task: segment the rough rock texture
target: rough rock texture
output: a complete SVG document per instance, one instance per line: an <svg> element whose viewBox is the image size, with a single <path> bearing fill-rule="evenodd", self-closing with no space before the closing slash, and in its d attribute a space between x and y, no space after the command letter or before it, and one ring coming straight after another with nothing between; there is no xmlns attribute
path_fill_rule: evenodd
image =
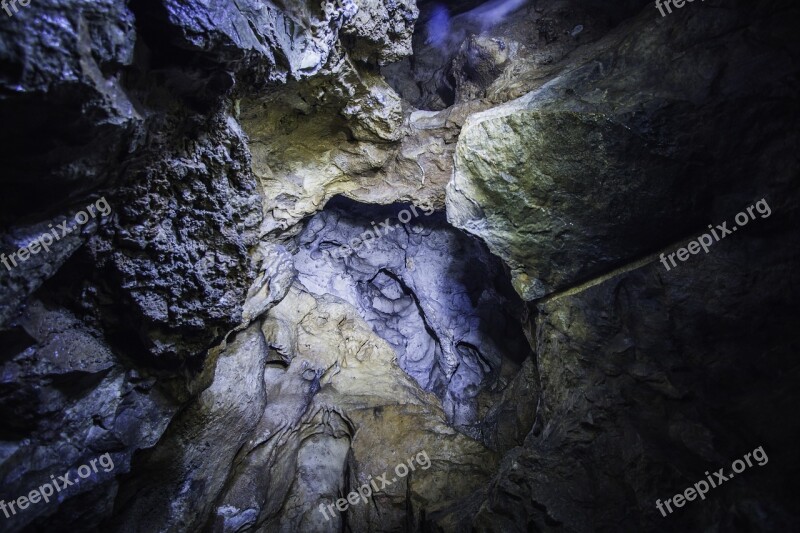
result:
<svg viewBox="0 0 800 533"><path fill-rule="evenodd" d="M0 497L6 502L107 452L115 466L0 523L4 531L81 531L793 531L800 526L791 496L797 492L796 351L798 234L798 9L788 0L692 2L662 18L651 2L592 0L428 2L360 0L332 2L34 0L9 17L0 9L0 149L3 153L0 252L7 256L102 196L113 209L13 269L0 268ZM657 258L763 198L774 211L668 272ZM654 506L759 445L770 458L665 519ZM341 513L320 510L423 452L430 462ZM338 259L331 252L412 203L437 209Z"/></svg>
<svg viewBox="0 0 800 533"><path fill-rule="evenodd" d="M71 209L62 216L32 224L9 228L2 238L3 249L8 256L6 260L8 266L3 265L4 272L0 285L0 297L5 304L0 309L0 320L4 323L18 315L26 298L37 290L63 266L67 261L87 240L97 230L98 224L95 220L79 230L63 236L59 225L68 222L68 229L75 227L74 218L79 209ZM40 245L39 253L30 255L26 263L16 258L17 266L13 266L11 254L16 252L23 246L27 245L44 234L49 232L54 228L59 239L50 246L50 251L46 254Z"/></svg>
<svg viewBox="0 0 800 533"><path fill-rule="evenodd" d="M345 49L351 44L359 61L369 60L358 51L371 42L380 62L408 53L416 10L413 5L394 3L290 4L281 8L262 3L134 2L127 9L124 3L45 0L2 21L0 61L5 67L0 82L5 145L26 146L14 154L2 179L14 193L5 197L3 250L14 251L49 222L61 221L92 192L113 188L109 200L120 216L95 249L113 299L125 301L127 317L139 328L144 349L156 356L179 360L198 355L240 322L241 306L259 267L247 255L255 243L255 229L260 223L258 192L250 174L250 156L237 122L228 115L233 107L227 97L239 77L243 95L265 85L317 75L359 77ZM367 83L342 110L346 117L359 114L364 134L382 140L400 119L399 100L387 107L375 80ZM47 266L33 260L1 281L2 295L20 304L59 268L85 239L59 243L58 258ZM378 26L351 23L341 37L338 31L359 12ZM44 129L50 129L44 150L34 139ZM7 319L19 308L10 302L0 316ZM378 27L391 29L390 36L375 40Z"/></svg>
<svg viewBox="0 0 800 533"><path fill-rule="evenodd" d="M179 404L170 389L157 384L158 375L135 367L114 352L101 333L88 327L65 308L32 299L22 315L2 333L2 379L0 383L0 412L3 418L0 461L1 499L8 502L49 481L51 475L60 476L66 474L73 483L58 494L57 504L30 506L27 510L3 519L3 531L16 531L31 523L58 524L65 529L89 530L96 526L103 514L111 510L117 485L116 477L128 472L132 454L138 449L155 445ZM110 453L114 467L108 472L102 470L86 479L79 479L76 469L105 453ZM86 508L94 509L94 513L86 515Z"/></svg>
<svg viewBox="0 0 800 533"><path fill-rule="evenodd" d="M800 337L797 330L798 262L800 255L798 193L772 201L773 214L718 244L711 254L698 256L668 273L657 260L570 295L560 296L537 306L537 353L543 400L525 445L508 453L486 496L473 499L467 519L462 506L441 523L446 531L469 526L509 531L662 531L685 531L713 523L722 531L795 530L800 523L791 495L798 491L796 442L800 434L800 425L794 411L798 395L792 389L800 371L795 359ZM694 500L666 518L656 509L656 499L664 501L721 468L731 474L731 463L762 445L769 459L765 466L754 465L708 493L706 501Z"/></svg>
<svg viewBox="0 0 800 533"><path fill-rule="evenodd" d="M452 175L452 155L461 124L470 112L481 108L479 104L470 103L442 112L417 111L403 106L398 96L378 75L358 72L351 64L345 76L303 84L291 84L284 89L257 99L245 99L240 103L242 126L250 138L254 172L263 187L265 218L261 235L278 235L295 226L305 217L322 209L326 202L338 194L366 203L388 204L397 201L414 201L443 206L443 188Z"/></svg>
<svg viewBox="0 0 800 533"><path fill-rule="evenodd" d="M260 197L249 167L249 156L239 125L227 114L219 114L203 125L206 132L196 138L183 139L187 149L172 153L166 148L172 143L157 143L151 149L154 157L143 157L143 164L133 163L126 169L125 182L115 193L115 224L92 244L92 254L104 281L114 287L111 297L115 303L124 302L145 343L145 349L154 356L181 359L203 353L211 343L242 322L242 304L255 277L255 267L248 250L257 243L257 231L261 220ZM153 162L156 153L164 159Z"/></svg>
<svg viewBox="0 0 800 533"><path fill-rule="evenodd" d="M355 2L358 12L344 24L341 31L349 56L354 60L374 65L382 65L394 62L412 54L411 41L414 26L419 13L414 1L398 0L387 2L380 0L360 0Z"/></svg>
<svg viewBox="0 0 800 533"><path fill-rule="evenodd" d="M94 190L107 181L127 149L131 135L140 130L142 119L120 81L122 69L133 63L135 38L134 18L123 0L43 0L28 8L17 6L19 10L12 18L1 12L0 20L0 121L3 125L0 142L7 157L1 178L4 191L0 205L0 223L4 227L22 222L32 222L30 215L45 210L49 216L64 210L64 206Z"/></svg>
<svg viewBox="0 0 800 533"><path fill-rule="evenodd" d="M381 71L394 89L415 108L426 110L439 110L475 99L482 99L498 104L523 95L540 85L561 71L589 46L593 45L621 20L635 13L644 2L635 0L622 7L621 2L574 2L558 0L530 2L514 0L496 0L489 2L429 2L421 5L418 26L413 39L414 57L383 67Z"/></svg>
<svg viewBox="0 0 800 533"><path fill-rule="evenodd" d="M447 426L440 405L397 366L394 352L349 305L328 294L317 298L296 287L262 319L237 335L209 366L215 370L212 384L174 422L158 449L144 455L134 467L145 474L131 479L120 490L120 513L106 525L120 531L148 530L183 531L209 528L214 531L340 531L345 522L338 512L334 518L319 512L320 503L326 504L389 471L390 482L396 465L424 451L431 462L375 494L367 504L354 505L346 520L352 530L396 530L407 525L417 528L425 516L440 509L446 502L465 496L487 478L495 464L495 454Z"/></svg>
<svg viewBox="0 0 800 533"><path fill-rule="evenodd" d="M142 118L120 84L122 67L132 64L134 37L133 16L122 1L53 1L37 2L36 9L22 8L11 18L4 11L0 20L0 89L0 142L4 155L4 166L0 178L4 191L0 204L1 249L9 255L41 234L70 218L86 204L91 193L111 178L133 135L141 130ZM97 225L83 227L82 236L75 233L55 243L49 257L36 256L10 271L4 267L0 284L0 297L4 304L0 310L0 321L6 321L19 311L19 305L59 269Z"/></svg>
<svg viewBox="0 0 800 533"><path fill-rule="evenodd" d="M13 17L0 13L0 111L4 160L0 251L9 255L104 195L113 214L88 224L13 269L0 268L0 333L7 341L0 364L3 377L0 399L5 428L0 472L7 501L29 491L30 484L74 468L104 452L112 452L116 465L112 474L88 480L58 501L14 517L7 525L12 531L34 521L47 528L90 529L114 506L117 475L123 475L135 450L154 446L175 413L209 384L210 371L198 375L207 350L234 329L243 328L285 296L293 277L291 263L279 245L257 242L263 196L251 172L249 148L233 114L237 108L229 93L238 80L244 93L270 82L307 77L348 61L338 30L359 11L356 4L273 7L262 3L215 5L195 2L42 0L18 8ZM356 50L375 39L377 29L391 26L393 32L374 56L386 61L407 51L416 12L413 5L365 3L377 24L374 28L347 27L347 40ZM361 106L373 105L367 92ZM386 120L376 111L374 125Z"/></svg>
<svg viewBox="0 0 800 533"><path fill-rule="evenodd" d="M369 0L309 2L305 1L274 4L251 0L208 3L178 0L165 0L159 3L141 4L141 14L148 24L159 30L159 37L184 54L189 51L197 58L190 65L200 70L216 63L257 86L308 78L321 73L335 71L349 50L354 60L383 63L410 54L410 41L417 12L413 3ZM229 83L234 81L228 73Z"/></svg>
<svg viewBox="0 0 800 533"><path fill-rule="evenodd" d="M322 70L331 58L338 55L338 33L344 22L351 20L358 10L356 2L292 2L280 7L264 2L249 0L238 2L228 0L212 4L178 0L164 0L163 5L163 21L176 29L175 42L177 46L201 53L212 61L232 66L257 82L281 82L313 76Z"/></svg>
<svg viewBox="0 0 800 533"><path fill-rule="evenodd" d="M492 428L482 424L487 410L530 354L530 348L522 330L526 310L509 286L504 268L481 244L449 226L431 207L399 206L382 209L338 201L310 220L297 239L300 248L295 256L299 282L316 295L330 294L343 299L355 307L378 335L385 339L395 351L399 366L423 388L433 392L441 399L449 421L475 438L492 440Z"/></svg>
<svg viewBox="0 0 800 533"><path fill-rule="evenodd" d="M647 10L631 23L637 31L617 31L606 38L613 46L516 101L471 116L464 125L456 152L455 175L448 187L448 215L453 224L481 237L513 270L515 287L525 299L536 299L603 273L692 234L761 198L765 192L787 189L796 169L783 163L783 159L762 156L764 143L787 149L786 131L792 131L798 109L796 95L785 86L798 72L791 65L790 47L779 50L752 40L752 36L767 30L778 48L793 38L778 1L765 10L719 10L708 7L677 12L669 19L654 18Z"/></svg>
<svg viewBox="0 0 800 533"><path fill-rule="evenodd" d="M386 80L354 61L343 61L317 77L255 97L243 98L239 105L243 127L252 141L253 169L264 189L265 219L261 235L277 235L295 226L302 218L320 210L337 193L361 202L387 204L397 201L443 204L443 187L452 177L454 148L462 125L469 115L517 97L537 87L568 64L567 55L579 46L597 41L611 26L607 16L609 7L588 10L556 1L540 6L541 14L526 7L487 26L488 35L471 38L466 28L482 29L474 24L475 14L463 19L465 28L456 33L468 40L443 47L425 42L430 5L423 6L423 20L414 35L413 70L408 59L380 69ZM552 35L531 31L531 19L552 21ZM443 76L454 96L441 100L437 92ZM579 22L585 24L585 31L574 37L568 34Z"/></svg>

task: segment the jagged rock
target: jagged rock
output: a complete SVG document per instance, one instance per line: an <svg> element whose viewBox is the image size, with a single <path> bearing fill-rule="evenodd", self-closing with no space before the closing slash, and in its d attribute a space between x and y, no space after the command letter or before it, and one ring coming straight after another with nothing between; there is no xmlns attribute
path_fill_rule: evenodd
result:
<svg viewBox="0 0 800 533"><path fill-rule="evenodd" d="M132 63L135 35L132 15L123 1L71 2L64 0L43 0L31 6L12 4L0 16L0 119L3 126L0 137L4 163L0 181L4 190L0 204L1 252L10 255L65 219L70 219L93 197L92 192L107 183L114 175L118 162L142 127L143 119L119 82L123 68ZM97 226L93 224L52 244L52 252L42 252L16 267L0 269L0 324L17 314L24 301L60 268Z"/></svg>
<svg viewBox="0 0 800 533"><path fill-rule="evenodd" d="M441 399L450 422L477 438L492 439L481 425L489 396L499 395L531 351L522 331L523 307L507 283L504 269L481 245L448 226L430 207L400 206L383 209L341 202L338 207L331 206L311 220L298 238L299 249L295 257L299 282L316 295L331 294L349 302L397 354L398 364L425 389L434 392Z"/></svg>
<svg viewBox="0 0 800 533"><path fill-rule="evenodd" d="M228 0L212 4L174 0L163 0L168 22L179 30L179 45L207 55L215 61L242 70L252 70L267 81L285 81L290 78L298 79L314 75L324 67L330 58L342 24L354 16L357 8L352 1L345 1L343 8L338 8L334 2L326 1L321 3L305 2L288 3L280 8L271 4L253 0L238 2Z"/></svg>
<svg viewBox="0 0 800 533"><path fill-rule="evenodd" d="M504 39L482 37L473 35L463 43L454 61L453 68L455 75L455 101L460 102L473 100L484 97L487 89L502 72L509 60L509 53L508 46Z"/></svg>
<svg viewBox="0 0 800 533"><path fill-rule="evenodd" d="M296 278L296 271L291 254L282 245L262 243L259 247L259 253L261 257L261 268L256 280L249 290L243 309L243 325L236 329L242 329L261 316L272 307L284 298Z"/></svg>
<svg viewBox="0 0 800 533"><path fill-rule="evenodd" d="M596 55L596 41L605 35L622 19L634 14L637 6L597 2L566 2L562 0L540 0L533 2L510 0L494 0L483 5L479 2L461 2L456 5L434 2L421 3L418 27L413 39L414 51L413 59L407 59L384 67L380 70L391 86L414 107L424 110L440 110L475 97L499 104L521 96L538 87L575 62L575 55L589 50ZM577 37L569 35L578 24L585 27ZM646 4L641 0L635 0L627 4Z"/></svg>
<svg viewBox="0 0 800 533"><path fill-rule="evenodd" d="M423 391L396 365L394 352L348 305L329 295L315 298L296 287L263 319L238 334L218 356L211 387L201 393L164 436L164 445L142 456L136 470L150 473L123 485L118 500L125 510L109 523L117 530L140 528L145 514L148 529L197 529L205 526L217 531L296 530L335 531L341 529L342 517L320 513L320 504L328 504L418 453L431 449L428 468L416 470L352 511L347 520L353 528L381 522L391 526L404 523L407 507L412 506L419 517L445 501L476 488L490 471L495 455L442 423L444 414L433 396ZM440 478L444 470L453 480L458 476L460 489L454 493ZM209 443L214 443L214 453L208 453ZM268 355L278 351L280 358Z"/></svg>
<svg viewBox="0 0 800 533"><path fill-rule="evenodd" d="M133 15L122 0L75 1L65 0L41 0L26 7L16 4L9 5L10 17L4 10L0 16L0 121L3 125L0 142L4 155L4 166L1 180L4 191L0 205L0 224L4 229L25 222L49 220L108 181L114 174L118 162L129 146L131 137L140 131L143 119L121 85L120 76L124 67L132 63L135 39Z"/></svg>
<svg viewBox="0 0 800 533"><path fill-rule="evenodd" d="M0 477L4 502L12 500L51 480L50 476L68 475L73 482L48 503L43 502L3 518L5 530L19 530L32 524L57 524L66 529L70 526L91 529L112 508L117 476L128 472L131 458L136 449L152 447L159 439L177 408L169 393L157 386L155 377L136 370L119 359L102 337L88 328L69 311L33 300L11 330L3 333L4 354L0 366L0 413L4 421L1 438ZM82 480L78 476L75 469L108 452L114 466ZM87 517L81 503L92 501L94 514Z"/></svg>
<svg viewBox="0 0 800 533"><path fill-rule="evenodd" d="M654 530L688 530L699 524L719 523L723 529L795 529L799 522L786 505L786 488L797 484L791 474L797 467L794 442L800 433L800 425L792 414L794 401L783 385L797 378L797 365L790 362L798 342L796 294L798 285L798 192L777 200L772 215L716 244L712 250L668 271L657 259L605 281L539 304L537 323L537 358L542 391L537 420L523 446L508 453L487 494L472 500L468 519L462 506L442 522L445 530L492 527L506 531L529 531L532 524L541 531ZM664 501L721 468L730 473L732 462L762 445L769 463L748 468L739 476L711 490L705 501L693 501L665 517L656 509L656 499Z"/></svg>
<svg viewBox="0 0 800 533"><path fill-rule="evenodd" d="M480 102L469 102L444 111L429 112L406 109L400 115L397 97L390 88L376 78L363 75L357 84L344 94L353 95L352 101L345 99L337 82L332 84L336 91L321 88L317 96L310 96L293 86L267 97L241 101L241 125L250 138L254 172L263 187L265 219L260 233L277 235L294 227L305 217L322 209L326 202L338 194L366 203L387 204L398 201L412 201L444 206L443 188L452 175L452 155L461 125L470 113L488 107ZM310 106L307 99L321 102Z"/></svg>
<svg viewBox="0 0 800 533"><path fill-rule="evenodd" d="M123 184L109 201L114 205L114 222L91 244L91 253L104 280L111 286L109 298L128 302L127 317L134 324L148 352L157 357L179 360L203 354L210 344L241 323L244 298L255 278L255 268L247 250L256 244L258 227L261 221L260 200L248 163L249 158L242 131L231 117L222 112L208 119L204 136L188 141L186 150L168 151L172 144L168 142L150 147L156 154L130 166ZM177 128L168 133L177 137L183 129Z"/></svg>
<svg viewBox="0 0 800 533"><path fill-rule="evenodd" d="M264 382L267 348L258 323L236 335L224 351L217 351L209 358L207 372L211 372L210 384L172 423L162 440L162 445L143 454L134 467L143 473L120 486L115 515L108 526L121 531L146 530L169 530L176 531L195 530L209 512L214 501L234 467L233 460L240 448L246 443L268 404Z"/></svg>
<svg viewBox="0 0 800 533"><path fill-rule="evenodd" d="M34 0L10 17L0 10L0 145L4 154L1 251L9 253L98 196L107 196L114 213L11 272L0 266L0 499L9 500L108 451L116 466L3 523L9 531L415 531L796 530L796 388L797 226L797 7L786 0L761 0L752 6L711 0L687 4L664 18L645 0L421 1L419 11L412 0L296 2L161 0ZM775 212L671 271L663 270L656 253L670 243L695 236L763 197ZM655 498L665 499L762 444L771 464L751 470L666 519L657 514ZM337 259L329 253L411 203L439 210ZM414 457L430 461L340 513L335 501Z"/></svg>
<svg viewBox="0 0 800 533"><path fill-rule="evenodd" d="M787 186L789 169L766 168L760 163L729 164L749 153L755 161L761 145L751 141L755 130L765 142L781 142L773 125L784 120L781 109L797 109L795 97L783 91L788 58L782 54L768 55L756 45L750 45L743 24L754 16L747 10L721 13L701 8L676 13L670 21L653 19L648 11L637 18L637 31L612 34L615 45L520 99L469 117L462 130L457 147L454 178L448 185L447 205L449 221L484 239L492 250L512 267L515 288L526 300L536 299L605 272L699 230L759 197L759 189L782 190ZM741 53L763 57L748 76L727 73ZM767 11L758 15L763 24L771 24L776 13ZM751 113L739 113L743 98L752 103ZM686 28L677 39L672 28L683 21ZM720 130L732 136L724 145L719 142ZM755 92L774 95L769 101L753 97ZM706 46L711 31L719 44ZM758 187L752 182L754 174L765 180Z"/></svg>
<svg viewBox="0 0 800 533"><path fill-rule="evenodd" d="M43 283L54 275L97 229L98 222L93 220L86 226L77 228L74 221L77 211L68 211L65 216L23 227L10 229L3 237L3 249L7 252L1 257L4 261L0 271L0 298L5 304L0 309L0 325L16 317L28 297L41 287ZM20 249L28 247L31 243L39 241L36 254L29 252L28 258L24 261L17 255ZM52 243L43 247L38 238L55 230L55 237L48 239ZM63 232L61 227L66 221L68 225ZM70 231L69 235L63 235L64 231Z"/></svg>
<svg viewBox="0 0 800 533"><path fill-rule="evenodd" d="M341 32L347 45L349 55L354 60L383 65L397 61L412 54L411 42L415 23L419 12L413 0L354 0L359 11L343 25Z"/></svg>

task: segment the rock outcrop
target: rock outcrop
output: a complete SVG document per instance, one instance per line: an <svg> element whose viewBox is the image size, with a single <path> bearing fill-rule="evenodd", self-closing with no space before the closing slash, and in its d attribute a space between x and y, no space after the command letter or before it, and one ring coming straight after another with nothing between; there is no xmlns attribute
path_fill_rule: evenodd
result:
<svg viewBox="0 0 800 533"><path fill-rule="evenodd" d="M744 21L767 28L780 27L778 6L756 18L748 9L723 11L708 9L677 12L669 19L654 18L647 11L628 24L628 31L610 34L602 52L515 101L468 117L458 140L454 178L448 186L448 216L453 224L481 237L512 268L515 286L524 299L533 300L567 288L704 230L708 223L721 220L769 192L787 189L792 169L760 158L761 142L779 144L792 119L784 111L797 108L796 97L782 88L793 75L786 67L791 61L786 53L774 53L748 41L755 30ZM742 57L755 57L746 74L737 69ZM788 44L789 34L776 31L772 38ZM684 27L676 39L674 25ZM748 102L748 112L741 113L742 102ZM774 127L785 119L785 127Z"/></svg>
<svg viewBox="0 0 800 533"><path fill-rule="evenodd" d="M295 255L299 282L315 295L334 295L352 305L374 330L392 346L400 367L424 389L434 392L441 400L449 422L476 438L491 443L493 428L483 423L488 409L531 352L523 331L526 309L509 284L503 266L479 243L451 227L431 206L398 205L383 209L340 201L328 206L324 212L312 218L297 239L299 249Z"/></svg>
<svg viewBox="0 0 800 533"><path fill-rule="evenodd" d="M4 260L103 198L111 212L75 225L48 249L0 267L0 500L7 502L108 452L114 468L94 473L51 499L0 517L3 531L441 531L796 530L800 524L791 496L797 489L796 365L800 189L797 185L798 8L786 0L693 2L662 17L649 1L479 0L464 3L381 0L294 2L163 0L36 0L0 11L0 147L4 155L0 248ZM665 517L654 506L760 445L770 459ZM710 249L671 266L661 259L761 200L766 207ZM371 494L347 502L348 494L375 481Z"/></svg>

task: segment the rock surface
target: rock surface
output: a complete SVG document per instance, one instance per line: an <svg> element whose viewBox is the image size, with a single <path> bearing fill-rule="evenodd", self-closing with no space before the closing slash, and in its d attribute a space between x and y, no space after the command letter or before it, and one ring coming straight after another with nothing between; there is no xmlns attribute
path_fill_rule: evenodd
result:
<svg viewBox="0 0 800 533"><path fill-rule="evenodd" d="M409 521L408 513L420 518L476 488L491 473L496 456L489 450L447 426L440 406L396 365L394 352L352 308L331 295L315 297L295 286L261 321L240 332L217 359L212 384L176 419L160 446L143 457L136 470L154 473L133 478L119 490L124 511L107 525L115 530L158 529L179 531L209 528L218 531L340 531L345 521L338 511L332 517L319 511L320 504L328 504L389 471L389 485L349 511L346 522L352 529L396 529ZM423 452L429 458L407 476L392 482L396 465ZM457 488L446 483L458 479Z"/></svg>
<svg viewBox="0 0 800 533"><path fill-rule="evenodd" d="M314 294L336 296L354 306L377 334L391 344L401 368L423 388L433 392L441 399L449 422L476 438L492 441L491 428L482 424L486 411L531 352L522 330L526 311L508 283L503 266L480 244L447 225L443 217L428 206L401 205L378 209L366 205L337 202L310 220L297 239L299 248L295 256L299 282Z"/></svg>
<svg viewBox="0 0 800 533"><path fill-rule="evenodd" d="M0 250L7 257L102 196L113 209L14 268L0 267L0 498L7 502L108 452L115 468L94 474L45 504L40 502L2 522L7 531L612 531L626 530L792 531L800 525L791 495L797 492L796 423L798 240L798 8L786 0L693 2L662 18L650 2L590 0L427 2L368 0L282 3L178 0L36 0L10 16L0 10L0 144L4 157ZM760 445L770 459L664 518L654 506ZM764 198L772 212L667 271L658 259ZM336 501L386 473L389 483L340 512ZM392 232L359 246L353 239L388 219ZM412 204L437 213L396 221ZM413 459L417 464L405 477L394 468Z"/></svg>
<svg viewBox="0 0 800 533"><path fill-rule="evenodd" d="M3 518L5 531L20 531L27 525L57 524L65 529L89 530L97 526L104 513L110 512L117 486L116 478L128 472L133 452L156 444L180 405L172 390L159 383L158 374L135 366L117 354L98 331L89 327L68 310L53 304L32 299L22 315L3 332L2 380L0 384L0 409L3 419L0 477L3 486L0 500L11 501L50 481L50 476L67 475L73 484L64 488L50 505L40 504ZM110 453L112 469L101 469L86 479L80 479L76 470L105 453ZM87 507L95 511L87 516Z"/></svg>
<svg viewBox="0 0 800 533"><path fill-rule="evenodd" d="M462 505L439 523L444 530L496 528L505 531L529 531L531 527L544 531L691 530L698 524L718 524L721 530L793 530L800 524L789 496L798 486L791 473L799 466L794 444L800 429L793 407L797 397L788 385L799 377L794 355L798 346L796 292L798 285L798 196L776 200L772 216L720 243L715 250L667 272L657 260L576 292L548 300L537 306L537 354L542 393L536 421L524 445L507 453L487 494L472 499L467 518ZM691 501L665 518L656 508L656 499L664 501L721 468L730 475L733 461L761 446L768 457L710 491L705 501Z"/></svg>
<svg viewBox="0 0 800 533"><path fill-rule="evenodd" d="M753 14L747 9L720 12L712 9L685 10L668 19L655 19L646 11L633 21L638 31L614 32L606 38L610 42L602 52L516 101L468 117L459 138L453 180L448 185L448 220L482 238L512 269L516 290L529 301L585 281L697 232L762 196L764 191L782 191L789 187L792 169L761 158L761 142L782 146L784 131L792 128L793 114L784 114L787 109L797 110L797 98L783 87L792 76L788 52L775 52L749 40L756 28L776 28L771 37L788 45L792 37L783 29L781 8L776 6ZM742 57L759 58L748 64L747 74L734 68ZM677 38L674 32L676 23L685 28ZM740 113L743 100L749 102L747 113ZM707 46L710 34L717 40ZM753 183L754 174L763 181Z"/></svg>

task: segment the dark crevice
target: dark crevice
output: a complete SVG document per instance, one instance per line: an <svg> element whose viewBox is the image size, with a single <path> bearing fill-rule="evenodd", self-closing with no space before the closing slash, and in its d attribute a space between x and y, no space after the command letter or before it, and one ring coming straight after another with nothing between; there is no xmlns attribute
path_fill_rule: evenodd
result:
<svg viewBox="0 0 800 533"><path fill-rule="evenodd" d="M398 276L386 268L382 268L368 281L372 283L378 275L382 273L392 279L399 284L404 293L412 298L418 311L420 317L423 321L425 329L438 345L441 346L441 341L435 331L431 326L428 320L425 312L421 304L419 299L412 289Z"/></svg>

